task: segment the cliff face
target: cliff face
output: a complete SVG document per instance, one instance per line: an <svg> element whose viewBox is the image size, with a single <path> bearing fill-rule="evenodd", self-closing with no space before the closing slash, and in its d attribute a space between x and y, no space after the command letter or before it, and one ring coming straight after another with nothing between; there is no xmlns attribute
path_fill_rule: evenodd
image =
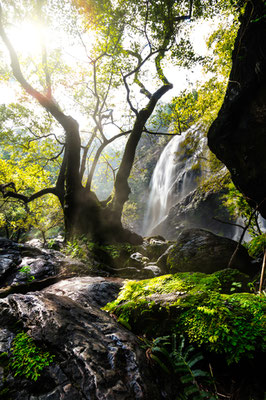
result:
<svg viewBox="0 0 266 400"><path fill-rule="evenodd" d="M216 155L229 169L235 184L250 200L255 205L259 205L259 209L263 217L266 218L266 187L265 183L266 169L266 39L266 3L262 0L255 0L247 3L245 13L242 18L241 25L236 41L233 56L233 63L226 94L223 105L208 134L208 144L210 148Z"/></svg>

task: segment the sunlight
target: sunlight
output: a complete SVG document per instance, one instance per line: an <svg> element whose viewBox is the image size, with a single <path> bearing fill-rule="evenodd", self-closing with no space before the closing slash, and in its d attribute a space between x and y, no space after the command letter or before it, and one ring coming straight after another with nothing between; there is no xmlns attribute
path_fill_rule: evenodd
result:
<svg viewBox="0 0 266 400"><path fill-rule="evenodd" d="M20 26L12 27L10 34L10 38L15 48L18 52L26 54L31 56L35 56L40 54L41 50L42 41L48 41L49 36L49 31L42 25L35 22L29 21L24 21Z"/></svg>

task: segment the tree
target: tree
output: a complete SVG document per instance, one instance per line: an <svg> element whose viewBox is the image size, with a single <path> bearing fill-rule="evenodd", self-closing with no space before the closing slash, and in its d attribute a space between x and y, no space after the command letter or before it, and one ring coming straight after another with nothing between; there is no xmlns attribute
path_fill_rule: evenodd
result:
<svg viewBox="0 0 266 400"><path fill-rule="evenodd" d="M81 234L90 235L97 240L140 241L140 238L124 230L121 223L122 210L130 192L128 181L139 141L143 132L148 132L146 125L160 100L173 86L167 78L165 71L166 57L170 56L191 63L196 61L190 42L183 33L188 20L204 18L229 7L226 1L216 1L214 5L207 8L204 1L146 0L113 2L106 0L64 2L38 0L28 3L27 9L6 1L2 1L10 15L25 18L25 13L39 21L49 21L54 24L60 13L68 16L66 34L77 39L85 51L90 70L78 67L76 71L65 65L64 58L60 58L58 51L49 57L43 34L40 34L41 58L39 65L27 63L28 69L23 72L23 65L7 33L7 14L1 10L0 21L0 36L8 51L13 75L28 96L34 99L57 123L64 131L64 141L58 154L63 154L61 164L54 184L29 195L19 192L14 182L4 182L1 186L1 191L4 198L12 198L28 204L46 194L52 194L58 197L63 210L66 233L68 238ZM92 181L99 158L108 145L126 134L128 137L119 168L115 174L114 187L111 195L106 201L99 201L92 188ZM84 113L90 112L92 124L86 144L79 132L79 125L76 119L61 108L55 98L59 87L64 85L68 88L70 79L75 79L72 89L76 99ZM125 94L129 126L126 126L126 118L120 118L123 122L118 123L112 105L112 93L117 93L118 89ZM105 128L111 124L116 127L116 132L111 137ZM92 147L95 141L99 143L93 152ZM93 38L93 43L88 44L87 38ZM43 142L44 136L40 135L39 139ZM65 74L60 73L59 68L64 70ZM92 155L89 165L86 161ZM77 24L83 29L76 29ZM60 62L60 68L56 65Z"/></svg>

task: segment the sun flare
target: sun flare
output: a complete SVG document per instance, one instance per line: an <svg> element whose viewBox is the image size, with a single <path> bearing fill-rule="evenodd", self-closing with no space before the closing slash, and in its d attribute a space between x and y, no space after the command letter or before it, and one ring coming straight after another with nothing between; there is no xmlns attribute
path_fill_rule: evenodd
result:
<svg viewBox="0 0 266 400"><path fill-rule="evenodd" d="M24 21L21 25L12 29L10 33L10 37L13 44L16 50L20 53L26 54L30 56L36 56L40 54L42 50L42 45L50 40L49 35L50 37L48 30L42 25L35 22L29 21Z"/></svg>

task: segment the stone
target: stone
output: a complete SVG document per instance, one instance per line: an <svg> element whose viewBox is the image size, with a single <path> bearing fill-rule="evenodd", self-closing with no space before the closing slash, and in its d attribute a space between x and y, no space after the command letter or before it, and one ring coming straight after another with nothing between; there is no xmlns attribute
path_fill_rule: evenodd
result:
<svg viewBox="0 0 266 400"><path fill-rule="evenodd" d="M162 274L162 272L160 268L156 265L152 264L148 264L144 267L144 271L147 272L147 271L151 271L152 275L152 277L158 276Z"/></svg>
<svg viewBox="0 0 266 400"><path fill-rule="evenodd" d="M37 256L37 258L25 257L23 258L21 263L18 266L18 270L12 282L11 281L11 286L24 284L28 283L31 278L35 280L41 280L48 277L53 276L57 274L59 269L54 260L49 257L45 256ZM22 272L24 267L28 268L28 272Z"/></svg>
<svg viewBox="0 0 266 400"><path fill-rule="evenodd" d="M92 305L82 306L68 297L47 293L36 292L24 295L20 294L11 295L7 298L0 301L0 317L2 329L12 332L12 328L16 322L20 321L21 328L31 336L38 346L46 346L46 350L55 355L54 362L43 370L37 382L32 381L22 376L14 376L11 370L6 373L4 385L9 390L8 395L14 400L25 399L38 400L74 400L90 399L105 400L135 400L162 399L160 385L156 385L144 351L140 348L138 340L133 334L118 324L111 316Z"/></svg>
<svg viewBox="0 0 266 400"><path fill-rule="evenodd" d="M66 296L86 307L91 305L101 307L105 306L108 302L112 301L117 297L120 290L123 284L123 279L117 278L91 277L77 277L79 278L74 278L63 280L44 289L43 292L50 293L62 296Z"/></svg>
<svg viewBox="0 0 266 400"><path fill-rule="evenodd" d="M169 242L168 244L165 240L160 239L157 237L150 237L152 238L144 239L143 245L141 246L143 250L142 250L144 255L148 257L151 261L156 261L166 250L169 246Z"/></svg>
<svg viewBox="0 0 266 400"><path fill-rule="evenodd" d="M266 26L266 20L263 16L266 12L265 1L255 0L251 3L247 3L235 43L235 47L232 56L232 68L224 101L217 118L213 123L208 133L208 144L211 150L227 167L237 188L242 192L253 206L257 206L262 216L266 219L266 187L265 183L266 169L265 153L266 143L266 41L260 39L265 36Z"/></svg>
<svg viewBox="0 0 266 400"><path fill-rule="evenodd" d="M197 272L210 273L227 268L232 255L238 243L230 239L221 237L203 229L187 229L180 234L176 242L171 248L167 257L167 265L170 273L183 272ZM231 267L248 274L255 274L251 267L251 260L246 249L242 246L241 246L236 256Z"/></svg>
<svg viewBox="0 0 266 400"><path fill-rule="evenodd" d="M60 260L65 258L63 254L52 250L47 250L32 246L28 244L19 244L8 239L0 238L0 287L17 286L22 287L23 285L27 286L31 282L36 282L58 275L61 268Z"/></svg>
<svg viewBox="0 0 266 400"><path fill-rule="evenodd" d="M191 192L176 204L170 208L168 216L156 227L156 231L163 233L168 240L176 240L178 236L184 229L199 228L208 230L216 234L230 238L233 238L235 231L235 227L229 224L235 222L229 214L228 210L221 204L221 198L224 191L220 190L217 192L210 190L204 193L200 187ZM216 218L227 223L222 223L216 220ZM217 174L217 179L219 179L219 174Z"/></svg>

